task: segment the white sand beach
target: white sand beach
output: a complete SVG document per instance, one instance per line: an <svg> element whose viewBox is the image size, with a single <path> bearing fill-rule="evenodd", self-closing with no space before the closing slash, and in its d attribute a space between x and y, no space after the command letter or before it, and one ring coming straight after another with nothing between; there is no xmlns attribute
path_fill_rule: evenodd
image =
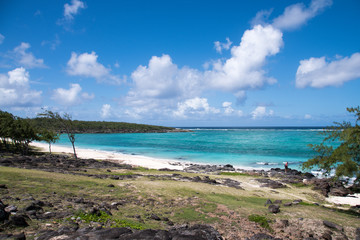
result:
<svg viewBox="0 0 360 240"><path fill-rule="evenodd" d="M135 166L139 166L147 168L156 169L166 168L170 169L179 170L183 170L185 166L185 163L181 163L176 161L170 160L159 159L143 156L135 155L131 155L106 151L97 150L91 149L85 149L76 147L76 152L78 157L83 159L89 158L102 160L106 160L117 161L121 163L129 164ZM74 150L70 147L62 146L55 144L51 148L54 153L68 153L72 154ZM44 152L49 152L49 147L47 143L34 142L30 145L40 148Z"/></svg>

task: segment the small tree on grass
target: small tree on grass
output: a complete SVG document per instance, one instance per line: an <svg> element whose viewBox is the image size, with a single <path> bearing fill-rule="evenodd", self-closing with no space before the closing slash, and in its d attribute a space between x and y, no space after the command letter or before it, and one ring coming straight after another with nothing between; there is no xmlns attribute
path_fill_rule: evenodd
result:
<svg viewBox="0 0 360 240"><path fill-rule="evenodd" d="M324 170L326 175L330 174L331 170L335 169L335 178L346 177L356 177L355 182L360 182L360 125L358 124L360 121L360 106L356 108L347 108L348 113L353 113L356 119L353 126L351 122L335 123L335 126L330 127L324 131L325 138L321 144L317 145L309 145L317 152L317 156L302 164L304 169L309 169L313 167L318 167ZM327 143L333 142L334 141L340 141L340 146L334 148Z"/></svg>
<svg viewBox="0 0 360 240"><path fill-rule="evenodd" d="M37 114L39 115L37 116L50 118L55 120L58 121L63 129L62 129L67 135L71 143L73 148L74 154L75 159L77 159L76 151L75 146L75 134L73 128L73 122L71 117L72 116L66 113L61 116L59 113L50 111L46 109L44 113Z"/></svg>

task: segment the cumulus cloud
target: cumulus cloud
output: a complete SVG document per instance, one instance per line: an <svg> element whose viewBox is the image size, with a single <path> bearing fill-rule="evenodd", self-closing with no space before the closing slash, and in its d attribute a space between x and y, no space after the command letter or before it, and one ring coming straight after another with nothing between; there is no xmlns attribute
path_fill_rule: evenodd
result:
<svg viewBox="0 0 360 240"><path fill-rule="evenodd" d="M82 87L78 84L70 84L70 88L68 89L59 88L54 90L53 92L52 99L60 104L69 106L72 105L81 103L83 100L87 100L95 98L93 94L89 94L85 92L82 92Z"/></svg>
<svg viewBox="0 0 360 240"><path fill-rule="evenodd" d="M67 20L72 20L77 13L78 15L79 10L85 8L85 4L82 1L78 0L72 0L71 3L71 4L66 3L64 6L64 18Z"/></svg>
<svg viewBox="0 0 360 240"><path fill-rule="evenodd" d="M267 57L277 54L280 50L283 44L281 32L271 26L266 26L256 25L253 29L245 31L243 35L239 46L233 46L231 49L231 58L228 59L223 63L219 61L213 65L213 69L205 72L205 76L211 83L213 88L220 89L236 93L242 90L250 89L254 89L262 87L266 84L272 84L276 82L276 80L265 76L265 72L262 68L265 63Z"/></svg>
<svg viewBox="0 0 360 240"><path fill-rule="evenodd" d="M222 43L218 41L216 41L214 42L214 46L217 52L221 54L223 49L228 50L229 50L231 45L232 45L232 43L229 38L226 38L226 43Z"/></svg>
<svg viewBox="0 0 360 240"><path fill-rule="evenodd" d="M72 52L71 57L67 64L67 73L71 75L76 76L92 77L96 79L100 82L105 82L113 84L119 84L123 82L118 76L113 75L109 72L112 70L107 68L97 61L98 55L94 52L89 53L85 53L78 55L74 52Z"/></svg>
<svg viewBox="0 0 360 240"><path fill-rule="evenodd" d="M274 114L273 110L267 110L265 106L259 106L255 108L251 113L251 115L254 120L257 119L262 118L268 116L272 116Z"/></svg>
<svg viewBox="0 0 360 240"><path fill-rule="evenodd" d="M172 113L177 117L186 118L190 115L203 115L212 113L215 114L221 112L217 109L210 106L207 99L205 98L201 98L197 97L195 98L189 99L183 102L178 103L178 106L177 110Z"/></svg>
<svg viewBox="0 0 360 240"><path fill-rule="evenodd" d="M186 67L179 68L176 64L173 63L169 55L164 55L160 57L153 56L146 67L141 65L130 75L133 81L133 85L126 97L121 100L123 104L127 105L132 110L127 112L132 116L138 118L145 115L148 117L151 115L155 116L164 115L172 115L172 111L177 108L177 103L198 96L204 87L202 83L203 80L202 73L197 70Z"/></svg>
<svg viewBox="0 0 360 240"><path fill-rule="evenodd" d="M46 66L43 59L37 59L32 53L27 51L30 47L30 44L28 43L22 42L19 46L15 47L13 51L14 55L14 58L17 63L18 64L24 67L29 68L42 68L46 67Z"/></svg>
<svg viewBox="0 0 360 240"><path fill-rule="evenodd" d="M296 77L296 87L300 88L304 88L308 86L316 88L321 88L329 86L340 86L346 82L355 79L360 78L360 53L355 53L350 57L346 57L334 60L335 61L326 61L325 57L316 58L312 58L300 61L300 64L297 70Z"/></svg>
<svg viewBox="0 0 360 240"><path fill-rule="evenodd" d="M111 114L111 105L107 104L104 104L101 109L100 113L102 118L108 118Z"/></svg>
<svg viewBox="0 0 360 240"><path fill-rule="evenodd" d="M314 17L327 7L332 5L332 0L313 0L308 7L301 3L295 4L287 7L282 15L274 19L272 25L277 28L283 30L290 30L295 29L306 23L310 19Z"/></svg>
<svg viewBox="0 0 360 240"><path fill-rule="evenodd" d="M1 33L0 36L0 44L2 44L5 38Z"/></svg>
<svg viewBox="0 0 360 240"><path fill-rule="evenodd" d="M232 108L232 102L223 102L222 106L224 109L224 114L228 116L233 115L243 116L243 112L240 110L236 110Z"/></svg>
<svg viewBox="0 0 360 240"><path fill-rule="evenodd" d="M30 86L29 78L30 78L29 74L22 66L21 68L17 68L11 71L9 71L7 75L3 74L0 74L0 106L7 107L24 107L35 106L41 103L41 96L42 92L40 91L32 90Z"/></svg>

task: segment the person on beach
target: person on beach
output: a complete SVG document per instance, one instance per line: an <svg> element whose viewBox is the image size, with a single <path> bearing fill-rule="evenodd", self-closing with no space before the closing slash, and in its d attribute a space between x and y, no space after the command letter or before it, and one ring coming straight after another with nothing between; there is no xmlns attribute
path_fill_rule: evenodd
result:
<svg viewBox="0 0 360 240"><path fill-rule="evenodd" d="M288 169L288 162L285 162L284 167L285 165L285 173L287 173Z"/></svg>

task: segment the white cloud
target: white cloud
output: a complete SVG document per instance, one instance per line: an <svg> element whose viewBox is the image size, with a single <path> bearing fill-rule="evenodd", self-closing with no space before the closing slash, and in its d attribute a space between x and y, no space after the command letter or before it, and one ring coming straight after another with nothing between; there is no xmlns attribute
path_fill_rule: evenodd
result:
<svg viewBox="0 0 360 240"><path fill-rule="evenodd" d="M172 113L177 117L186 118L190 115L201 115L208 114L213 113L211 114L216 114L220 112L218 109L211 107L210 106L207 99L205 98L201 98L197 97L195 98L189 99L183 102L178 103L178 109Z"/></svg>
<svg viewBox="0 0 360 240"><path fill-rule="evenodd" d="M271 10L262 10L258 12L257 13L253 20L252 18L251 24L252 26L261 25L267 25L268 20L273 10L274 9L269 9Z"/></svg>
<svg viewBox="0 0 360 240"><path fill-rule="evenodd" d="M169 55L164 55L160 57L153 56L146 67L141 65L130 75L133 81L133 86L126 97L122 99L121 104L125 105L131 109L127 112L132 116L138 118L145 115L148 119L152 116L166 115L170 116L177 107L177 103L198 96L202 91L204 87L202 83L203 80L202 73L197 70L186 67L178 68L178 66L173 63Z"/></svg>
<svg viewBox="0 0 360 240"><path fill-rule="evenodd" d="M71 3L71 4L66 3L64 6L64 18L67 20L72 20L76 14L77 14L80 9L85 8L85 4L81 1L77 0L72 0Z"/></svg>
<svg viewBox="0 0 360 240"><path fill-rule="evenodd" d="M0 44L2 44L5 38L1 33L0 36Z"/></svg>
<svg viewBox="0 0 360 240"><path fill-rule="evenodd" d="M300 88L304 88L308 86L316 88L322 88L328 86L340 86L344 83L348 81L353 80L360 78L360 53L355 53L350 57L346 57L335 60L330 62L326 61L325 57L317 58L312 58L305 60L300 61L300 64L297 70L296 77L296 87Z"/></svg>
<svg viewBox="0 0 360 240"><path fill-rule="evenodd" d="M95 95L82 92L82 87L78 84L70 84L70 88L68 89L59 88L54 90L52 97L52 99L60 104L71 106L69 105L79 104L82 100L86 100L93 99Z"/></svg>
<svg viewBox="0 0 360 240"><path fill-rule="evenodd" d="M277 28L283 30L291 30L299 27L304 24L310 19L314 17L328 6L332 5L332 0L312 0L309 7L307 7L301 3L292 5L287 7L282 15L274 19L272 25Z"/></svg>
<svg viewBox="0 0 360 240"><path fill-rule="evenodd" d="M47 66L44 63L43 59L39 59L35 58L33 54L31 52L27 52L27 51L30 47L30 45L31 44L22 42L21 44L14 49L14 57L17 63L22 66L28 68L43 68Z"/></svg>
<svg viewBox="0 0 360 240"><path fill-rule="evenodd" d="M229 38L226 38L226 43L222 43L218 41L216 41L214 42L214 46L217 52L221 54L223 49L228 50L229 50L231 45L232 45L232 43Z"/></svg>
<svg viewBox="0 0 360 240"><path fill-rule="evenodd" d="M172 61L169 55L164 55L160 57L154 56L150 59L148 66L140 66L133 72L131 76L135 84L135 90L137 94L143 97L158 98L177 98L175 97L186 98L191 97L199 93L202 88L201 84L202 78L201 74L199 71L185 67L179 69Z"/></svg>
<svg viewBox="0 0 360 240"><path fill-rule="evenodd" d="M94 52L89 53L85 53L78 55L74 52L72 52L71 57L67 64L67 73L71 75L76 76L92 77L96 79L100 82L105 82L115 84L119 84L123 82L119 77L114 75L110 74L111 69L106 68L105 66L101 64L97 61L98 55Z"/></svg>
<svg viewBox="0 0 360 240"><path fill-rule="evenodd" d="M232 108L232 102L223 102L222 106L224 109L224 114L228 116L232 115L243 116L243 112L240 110L236 110Z"/></svg>
<svg viewBox="0 0 360 240"><path fill-rule="evenodd" d="M104 104L101 109L100 113L102 118L108 118L111 114L111 105L107 104Z"/></svg>
<svg viewBox="0 0 360 240"><path fill-rule="evenodd" d="M265 76L265 72L262 68L265 63L267 57L277 54L280 50L283 44L282 37L282 33L278 30L269 25L265 27L258 25L253 28L253 29L245 31L242 38L239 46L235 46L231 48L232 57L228 59L223 63L219 61L213 64L213 69L205 72L205 76L211 83L213 88L232 92L236 93L242 90L259 88L267 84L272 84L276 82L276 80Z"/></svg>
<svg viewBox="0 0 360 240"><path fill-rule="evenodd" d="M40 104L41 100L41 96L42 92L33 90L30 88L29 77L29 73L25 69L21 67L22 68L17 68L11 71L9 71L7 75L3 74L0 74L0 106L9 107L23 107L34 106Z"/></svg>
<svg viewBox="0 0 360 240"><path fill-rule="evenodd" d="M251 112L251 113L253 119L257 119L268 116L272 116L274 114L273 110L267 110L265 106L259 106Z"/></svg>
<svg viewBox="0 0 360 240"><path fill-rule="evenodd" d="M305 114L304 117L304 119L308 119L307 120L312 118L313 117L309 114Z"/></svg>

